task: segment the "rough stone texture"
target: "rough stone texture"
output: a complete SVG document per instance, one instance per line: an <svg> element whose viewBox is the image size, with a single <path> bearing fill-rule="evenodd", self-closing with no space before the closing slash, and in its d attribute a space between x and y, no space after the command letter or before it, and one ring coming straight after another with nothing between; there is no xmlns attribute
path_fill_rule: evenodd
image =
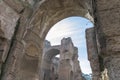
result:
<svg viewBox="0 0 120 80"><path fill-rule="evenodd" d="M4 65L3 64L5 61L7 57L10 47L10 46L12 39L13 36L15 31L15 28L17 24L19 17L19 16L13 9L8 6L5 2L1 1L0 4L0 34L1 32L0 37L0 58L1 56L0 63L0 67ZM0 71L1 73L1 69Z"/></svg>
<svg viewBox="0 0 120 80"><path fill-rule="evenodd" d="M100 69L100 65L99 61L100 63L98 55L97 49L96 45L97 47L96 41L94 28L90 28L86 30L86 39L87 45L88 59L89 59L92 70L92 80L100 80L100 73L101 75Z"/></svg>
<svg viewBox="0 0 120 80"><path fill-rule="evenodd" d="M119 70L118 68L120 67L119 62L119 54L120 46L119 48L120 40L120 36L119 38L120 34L120 0L115 0L117 1L112 0L106 1L108 0L100 0L102 1L97 0L96 2L96 6L97 12L95 13L96 15L97 20L98 20L100 21L96 23L100 25L96 27L98 27L100 31L98 31L97 35L98 33L98 35L100 43L100 45L101 45L103 46L99 48L101 48L101 53L104 59L104 63L106 68L107 68L108 72L109 80L119 80L120 78L120 76L118 75L120 71ZM101 38L101 36L99 37L99 35L100 35L103 34Z"/></svg>
<svg viewBox="0 0 120 80"><path fill-rule="evenodd" d="M19 1L21 0L4 0L5 4L6 3L12 8L19 13L24 9L23 4Z"/></svg>
<svg viewBox="0 0 120 80"><path fill-rule="evenodd" d="M120 74L119 76L120 72L119 70L120 68L119 66L120 62L120 57L119 59L120 56L118 55L114 56L108 57L105 58L105 65L108 71L109 80L115 80L113 79L118 80L120 76Z"/></svg>
<svg viewBox="0 0 120 80"><path fill-rule="evenodd" d="M1 1L0 4L0 19L1 25L1 29L4 33L4 37L9 40L11 40L11 39L13 36L17 22L19 18L19 16L13 9L8 6L5 2Z"/></svg>
<svg viewBox="0 0 120 80"><path fill-rule="evenodd" d="M37 68L38 74L36 71L35 74L37 74L37 78L35 76L27 75L25 77L27 76L29 80L31 80L29 78L38 79L41 80L41 65L43 65L41 62L42 58L43 54L42 56L44 45L43 47L44 40L48 32L54 24L63 19L69 17L73 16L77 16L86 17L87 14L91 15L90 18L94 16L95 29L95 33L97 45L97 49L98 53L102 58L100 61L103 59L104 65L108 72L109 80L119 80L120 78L119 74L120 70L119 68L120 66L119 64L120 60L119 61L120 55L119 56L120 48L120 27L119 29L120 23L120 0L68 0L19 0L0 0L0 57L1 57L0 61L0 65L2 68L1 76L1 80L18 80L22 79L22 80L26 79L19 76L23 73L19 72L23 70L20 65L23 61L23 58L26 59L22 56L26 56L25 52L27 47L28 47L29 43L31 43L35 46L37 47L33 48L29 48L32 53L30 53L30 55L35 56L36 54L37 53L33 54L36 50L40 50L38 52L38 57L34 59L37 60L35 64L39 66L35 68ZM62 58L71 59L71 55L67 56L65 54ZM67 53L65 49L66 49L70 49L65 45L65 47L64 51ZM30 72L35 71L37 70L33 68ZM73 52L74 48L67 52ZM4 65L1 65L1 61L4 62ZM8 57L3 58L3 54ZM30 73L26 69L25 73ZM49 58L52 58L53 53ZM31 62L28 65L32 66ZM58 46L57 48L53 47L58 50ZM70 74L75 74L71 72ZM27 60L28 60L28 56L27 55ZM68 62L71 62L69 59ZM92 21L93 18L90 20ZM29 62L32 60L27 61ZM20 19L19 21L17 20ZM92 46L91 49L92 51ZM70 65L69 63L67 64ZM49 64L44 64L47 65Z"/></svg>

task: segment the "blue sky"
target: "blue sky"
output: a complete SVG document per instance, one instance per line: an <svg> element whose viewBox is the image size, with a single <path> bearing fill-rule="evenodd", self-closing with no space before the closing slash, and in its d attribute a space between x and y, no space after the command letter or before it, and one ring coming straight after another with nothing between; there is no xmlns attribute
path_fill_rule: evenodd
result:
<svg viewBox="0 0 120 80"><path fill-rule="evenodd" d="M74 46L78 47L78 52L80 64L82 72L86 74L92 73L91 70L89 62L87 59L86 43L85 36L85 29L88 28L93 27L93 22L92 24L89 20L82 17L68 17L70 18L66 18L60 21L53 26L48 33L46 37L46 41L47 40L51 42L51 45L59 45L61 43L61 39L63 39L65 37L71 37L73 42Z"/></svg>

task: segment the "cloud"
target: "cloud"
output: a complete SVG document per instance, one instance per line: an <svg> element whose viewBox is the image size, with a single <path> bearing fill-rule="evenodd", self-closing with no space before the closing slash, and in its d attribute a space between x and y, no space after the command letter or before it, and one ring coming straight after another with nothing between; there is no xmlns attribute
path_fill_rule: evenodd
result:
<svg viewBox="0 0 120 80"><path fill-rule="evenodd" d="M72 39L75 45L79 44L83 42L84 34L82 31L84 31L80 29L74 30L76 28L72 26L75 26L70 24L66 26L62 26L62 28L59 28L60 26L54 26L52 30L51 28L51 30L48 34L46 38L47 40L51 41L51 44L54 45L60 43L60 40L64 37L72 37ZM58 27L58 29L56 28ZM58 41L59 41L59 42L58 43Z"/></svg>
<svg viewBox="0 0 120 80"><path fill-rule="evenodd" d="M45 38L50 41L52 42L50 43L54 45L60 43L58 41L62 39L64 37L68 37L78 35L79 32L80 34L80 29L74 30L77 28L73 26L76 24L74 23L73 23L65 21L66 22L62 22L58 23L52 27L52 28L48 33L47 37ZM81 31L82 31L82 30L81 29ZM77 40L77 39L76 38L76 40Z"/></svg>

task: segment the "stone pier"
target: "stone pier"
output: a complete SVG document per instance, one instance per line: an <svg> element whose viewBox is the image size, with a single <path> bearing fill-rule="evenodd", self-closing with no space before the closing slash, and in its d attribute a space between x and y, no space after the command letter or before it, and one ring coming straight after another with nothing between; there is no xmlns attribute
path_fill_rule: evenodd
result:
<svg viewBox="0 0 120 80"><path fill-rule="evenodd" d="M90 28L86 30L86 35L87 49L88 55L88 59L90 62L91 67L92 71L92 80L100 80L101 74L100 69L100 65L99 61L100 63L99 59L99 55L97 51L97 46L95 34L94 28Z"/></svg>

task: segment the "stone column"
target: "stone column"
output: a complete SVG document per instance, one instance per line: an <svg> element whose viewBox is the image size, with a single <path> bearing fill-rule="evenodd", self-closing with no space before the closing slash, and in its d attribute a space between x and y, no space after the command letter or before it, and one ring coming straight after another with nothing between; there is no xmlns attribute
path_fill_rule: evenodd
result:
<svg viewBox="0 0 120 80"><path fill-rule="evenodd" d="M60 55L60 59L59 70L59 75L58 73L59 77L59 80L70 80L70 76L74 76L73 75L72 66L73 64L72 59L74 52L74 46L72 42L71 38L63 38L61 41ZM72 72L72 75L71 74Z"/></svg>
<svg viewBox="0 0 120 80"><path fill-rule="evenodd" d="M87 45L88 59L89 59L92 70L92 76L93 74L92 79L93 80L100 80L100 66L99 68L100 65L97 51L97 47L96 44L97 46L95 36L94 28L90 28L86 30L86 37Z"/></svg>
<svg viewBox="0 0 120 80"><path fill-rule="evenodd" d="M74 49L73 61L73 65L74 71L73 69L74 79L72 80L83 80L82 74L80 66L78 59L78 48L76 46Z"/></svg>

